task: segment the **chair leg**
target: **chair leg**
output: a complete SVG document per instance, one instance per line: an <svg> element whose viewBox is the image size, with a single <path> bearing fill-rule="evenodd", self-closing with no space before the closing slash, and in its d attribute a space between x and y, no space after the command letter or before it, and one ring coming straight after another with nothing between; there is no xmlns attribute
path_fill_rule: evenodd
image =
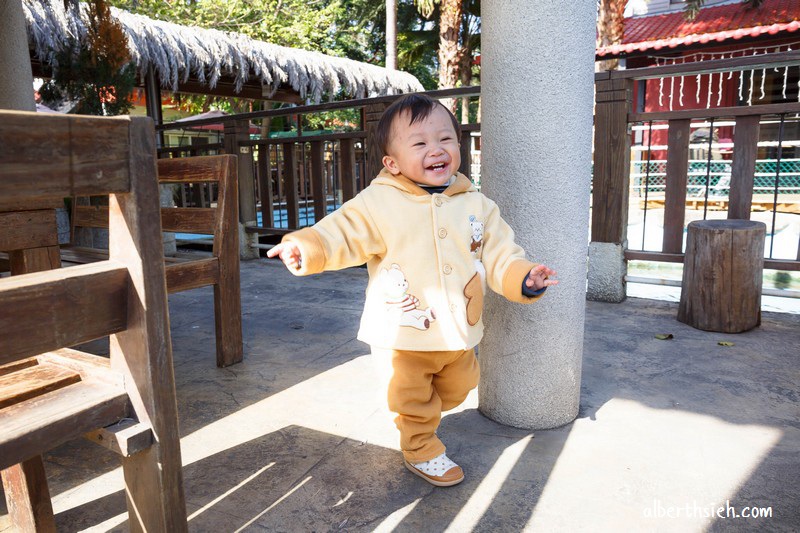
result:
<svg viewBox="0 0 800 533"><path fill-rule="evenodd" d="M214 286L214 301L217 359L217 367L224 367L243 361L243 348L240 287L238 273L234 276L230 273L226 273L221 264L220 282Z"/></svg>
<svg viewBox="0 0 800 533"><path fill-rule="evenodd" d="M43 460L41 456L36 456L21 463L2 470L2 480L9 514L15 530L21 531L52 532L56 532L53 510L45 473Z"/></svg>
<svg viewBox="0 0 800 533"><path fill-rule="evenodd" d="M146 450L122 459L129 522L128 527L131 532L164 531L178 533L187 531L187 523L182 481L180 459L162 449L161 445L155 444ZM169 439L177 439L177 435L169 435Z"/></svg>

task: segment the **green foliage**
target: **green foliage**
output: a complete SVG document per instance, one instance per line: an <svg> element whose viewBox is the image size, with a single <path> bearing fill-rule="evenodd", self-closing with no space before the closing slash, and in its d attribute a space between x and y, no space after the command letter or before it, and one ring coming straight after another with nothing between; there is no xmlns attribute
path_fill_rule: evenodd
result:
<svg viewBox="0 0 800 533"><path fill-rule="evenodd" d="M57 107L64 101L75 101L76 105L71 112L79 114L98 115L119 115L128 113L133 106L130 99L136 80L135 64L129 63L120 70L112 67L104 61L92 61L90 50L74 41L68 47L55 54L60 66L54 74L54 77L43 84L39 91L45 105Z"/></svg>
<svg viewBox="0 0 800 533"><path fill-rule="evenodd" d="M705 0L687 0L684 10L684 15L687 20L694 20L705 3ZM763 0L743 0L743 3L750 4L750 8L758 8L763 4Z"/></svg>
<svg viewBox="0 0 800 533"><path fill-rule="evenodd" d="M127 113L133 106L130 99L135 83L136 71L128 53L125 36L119 23L111 18L108 6L104 0L93 0L89 5L89 23L85 37L81 40L71 39L64 48L56 52L57 67L51 79L44 83L39 92L45 105L57 107L66 100L77 102L72 112L81 114L100 115L118 115Z"/></svg>
<svg viewBox="0 0 800 533"><path fill-rule="evenodd" d="M789 272L781 271L777 271L774 276L774 284L776 289L784 290L789 288L792 281L792 277Z"/></svg>

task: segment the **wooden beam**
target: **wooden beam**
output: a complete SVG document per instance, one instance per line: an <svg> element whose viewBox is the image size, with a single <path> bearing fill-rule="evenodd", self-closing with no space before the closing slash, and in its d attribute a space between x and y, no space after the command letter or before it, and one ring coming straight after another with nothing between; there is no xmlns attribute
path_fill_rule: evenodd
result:
<svg viewBox="0 0 800 533"><path fill-rule="evenodd" d="M760 116L788 113L800 113L800 103L783 103L779 104L769 104L753 106L727 107L695 109L672 111L665 111L641 113L629 113L628 122L636 122L659 121L681 119L693 119L697 120L713 118L733 118L743 116L761 115Z"/></svg>
<svg viewBox="0 0 800 533"><path fill-rule="evenodd" d="M127 327L127 308L128 274L126 268L111 262L102 262L68 268L16 276L4 280L0 292L0 298L3 302L0 312L0 364L52 350L85 342L123 330Z"/></svg>
<svg viewBox="0 0 800 533"><path fill-rule="evenodd" d="M732 164L728 213L728 219L750 219L754 180L755 167L758 150L757 144L759 139L760 125L760 115L755 115L737 117L734 133L734 147Z"/></svg>
<svg viewBox="0 0 800 533"><path fill-rule="evenodd" d="M158 179L159 183L184 183L215 182L219 180L219 175L224 172L228 163L226 157L214 156L196 156L189 158L179 158L159 159L157 163L158 171Z"/></svg>
<svg viewBox="0 0 800 533"><path fill-rule="evenodd" d="M49 209L14 212L0 212L0 250L6 251L58 245L57 227L55 210Z"/></svg>
<svg viewBox="0 0 800 533"><path fill-rule="evenodd" d="M689 143L691 122L688 118L669 121L668 146L668 156L666 170L666 183L663 240L662 251L669 253L681 253L683 249L683 239L685 212L685 203L687 187Z"/></svg>
<svg viewBox="0 0 800 533"><path fill-rule="evenodd" d="M110 450L124 457L129 457L150 447L153 442L153 435L152 430L149 425L140 423L134 420L123 420L115 424L85 433L84 437L91 441L101 445Z"/></svg>
<svg viewBox="0 0 800 533"><path fill-rule="evenodd" d="M24 112L0 111L0 176L0 198L9 203L32 199L59 198L125 192L130 188L128 153L128 118L82 117L71 115L46 115ZM36 128L31 127L31 121L36 116Z"/></svg>
<svg viewBox="0 0 800 533"><path fill-rule="evenodd" d="M48 450L98 427L103 427L113 423L129 415L129 404L125 390L117 386L100 383L88 383L80 382L25 402L13 405L0 411L0 467L4 468L24 461L41 450Z"/></svg>
<svg viewBox="0 0 800 533"><path fill-rule="evenodd" d="M169 293L181 292L189 289L202 287L217 283L219 279L219 259L214 257L194 261L171 263L165 266L167 289Z"/></svg>

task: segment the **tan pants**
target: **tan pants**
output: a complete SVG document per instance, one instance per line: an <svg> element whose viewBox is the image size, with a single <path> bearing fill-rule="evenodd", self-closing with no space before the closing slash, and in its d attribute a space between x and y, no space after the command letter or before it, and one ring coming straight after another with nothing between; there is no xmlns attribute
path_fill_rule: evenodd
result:
<svg viewBox="0 0 800 533"><path fill-rule="evenodd" d="M424 462L445 452L445 446L435 434L441 419L441 413L454 408L463 402L470 391L478 385L480 371L473 349L461 351L418 352L382 349L372 347L373 356L384 364L391 362L391 376L388 380L388 408L397 415L395 422L400 434L400 446L406 460L412 463Z"/></svg>

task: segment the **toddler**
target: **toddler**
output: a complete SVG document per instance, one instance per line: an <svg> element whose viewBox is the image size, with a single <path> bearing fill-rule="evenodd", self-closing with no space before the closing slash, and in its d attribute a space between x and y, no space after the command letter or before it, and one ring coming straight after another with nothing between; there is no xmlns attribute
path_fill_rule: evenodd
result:
<svg viewBox="0 0 800 533"><path fill-rule="evenodd" d="M292 232L267 253L270 258L278 256L295 275L306 275L368 263L369 282L358 338L371 346L373 356L391 361L392 374L388 387L388 402L400 434L400 444L406 468L435 486L451 486L464 480L463 470L445 454L445 447L436 434L442 412L458 406L478 383L479 369L474 350L483 334L482 311L485 285L513 302L530 303L539 298L547 287L558 283L551 268L529 262L495 203L476 190L468 178L456 171L460 165L460 127L454 116L440 103L422 94L405 95L387 108L378 124L374 140L382 150L384 168L365 190L313 226Z"/></svg>

